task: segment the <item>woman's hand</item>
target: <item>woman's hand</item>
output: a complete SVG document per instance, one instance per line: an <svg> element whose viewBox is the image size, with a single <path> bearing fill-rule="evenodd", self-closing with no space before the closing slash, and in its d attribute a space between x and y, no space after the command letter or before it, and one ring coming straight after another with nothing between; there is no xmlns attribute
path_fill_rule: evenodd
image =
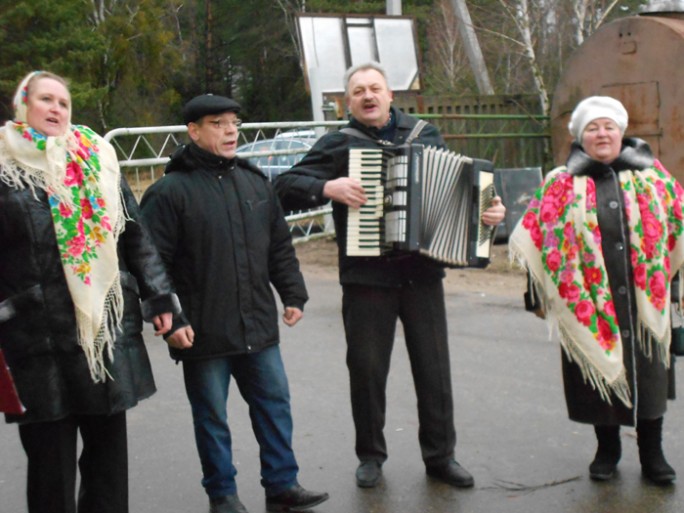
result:
<svg viewBox="0 0 684 513"><path fill-rule="evenodd" d="M168 312L155 316L152 320L153 324L156 330L155 332L155 336L160 336L166 334L170 330L172 326L172 322L173 314Z"/></svg>

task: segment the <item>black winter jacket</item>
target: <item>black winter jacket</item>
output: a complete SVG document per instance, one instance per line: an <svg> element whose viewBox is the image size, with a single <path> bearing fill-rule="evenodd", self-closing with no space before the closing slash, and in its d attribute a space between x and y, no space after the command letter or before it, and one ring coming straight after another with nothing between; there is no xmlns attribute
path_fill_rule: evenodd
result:
<svg viewBox="0 0 684 513"><path fill-rule="evenodd" d="M228 160L205 151L193 143L176 151L166 169L166 174L146 191L141 203L142 211L173 281L186 317L175 319L173 330L189 322L195 333L195 341L192 348L184 350L171 349L171 356L176 360L212 357L256 352L279 342L278 312L271 284L275 287L284 305L302 309L308 297L282 209L269 182L259 169L239 158Z"/></svg>
<svg viewBox="0 0 684 513"><path fill-rule="evenodd" d="M171 292L171 285L159 256L146 229L140 223L138 206L127 184L122 179L122 190L129 218L118 242L118 255L125 306L122 324L123 331L116 339L114 346L114 360L106 363L112 379L96 384L91 379L85 355L78 343L74 310L62 267L47 196L42 190L36 190L36 198L30 189L17 190L0 182L0 343L14 377L20 398L27 410L22 416L6 416L9 422L27 423L58 420L73 414L110 415L127 409L156 392L148 357L142 336L141 296L144 300L142 310L146 321L163 312L178 311L178 300Z"/></svg>
<svg viewBox="0 0 684 513"><path fill-rule="evenodd" d="M348 176L349 147L378 147L379 143L337 131L327 134L321 138L299 163L276 179L275 187L285 210L307 209L327 203L328 199L323 196L323 189L326 182L341 177ZM434 280L441 279L444 275L443 267L434 261L413 253L378 257L346 257L347 206L333 201L333 215L339 252L339 274L341 284L356 284L395 287L414 281ZM394 128L390 143L402 145L418 120L391 107ZM444 141L436 127L428 123L414 142L428 146L445 147ZM361 131L373 139L379 140L383 133L377 129L365 126L352 118L347 126Z"/></svg>

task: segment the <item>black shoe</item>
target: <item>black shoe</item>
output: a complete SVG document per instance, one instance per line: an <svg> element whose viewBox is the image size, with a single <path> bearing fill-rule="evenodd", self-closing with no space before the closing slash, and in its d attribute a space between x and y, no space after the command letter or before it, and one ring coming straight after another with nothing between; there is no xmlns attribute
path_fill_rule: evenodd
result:
<svg viewBox="0 0 684 513"><path fill-rule="evenodd" d="M314 492L306 490L297 484L291 488L277 495L266 498L266 505L267 511L274 512L305 511L328 500L330 494Z"/></svg>
<svg viewBox="0 0 684 513"><path fill-rule="evenodd" d="M595 425L594 429L597 437L598 445L595 457L589 467L590 479L597 481L606 481L611 479L616 475L617 465L621 457L620 425Z"/></svg>
<svg viewBox="0 0 684 513"><path fill-rule="evenodd" d="M668 463L663 456L661 460L657 461L651 461L645 464L642 464L642 475L657 485L671 485L676 479L676 472Z"/></svg>
<svg viewBox="0 0 684 513"><path fill-rule="evenodd" d="M428 475L445 483L455 487L463 488L472 487L474 484L474 479L472 475L455 460L451 460L447 464L439 466L427 466L426 471Z"/></svg>
<svg viewBox="0 0 684 513"><path fill-rule="evenodd" d="M236 493L235 495L228 495L223 497L210 499L210 504L209 513L248 513L248 511L240 501Z"/></svg>
<svg viewBox="0 0 684 513"><path fill-rule="evenodd" d="M597 456L592 462L589 467L590 479L597 481L607 481L615 477L617 469L617 464L610 461L602 460Z"/></svg>
<svg viewBox="0 0 684 513"><path fill-rule="evenodd" d="M652 420L642 419L638 419L637 424L637 439L642 470L642 475L654 483L660 485L668 485L676 480L676 473L666 460L662 448L662 433L663 417Z"/></svg>
<svg viewBox="0 0 684 513"><path fill-rule="evenodd" d="M356 478L357 486L364 488L371 488L376 486L382 475L382 464L375 460L367 460L361 462L357 469L355 474Z"/></svg>

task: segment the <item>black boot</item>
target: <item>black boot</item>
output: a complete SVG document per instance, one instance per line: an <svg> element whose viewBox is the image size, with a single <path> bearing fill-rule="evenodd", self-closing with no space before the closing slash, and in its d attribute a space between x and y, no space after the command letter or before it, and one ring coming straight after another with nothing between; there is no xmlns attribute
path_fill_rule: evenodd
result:
<svg viewBox="0 0 684 513"><path fill-rule="evenodd" d="M647 478L656 484L663 485L671 484L676 478L676 472L668 463L665 458L662 449L662 433L663 417L654 420L648 419L638 419L637 424L637 437L640 461L642 466L642 474Z"/></svg>
<svg viewBox="0 0 684 513"><path fill-rule="evenodd" d="M598 448L594 459L590 465L589 470L591 479L599 481L604 481L612 479L615 475L621 455L621 443L619 429L619 425L595 425L594 427L598 442Z"/></svg>

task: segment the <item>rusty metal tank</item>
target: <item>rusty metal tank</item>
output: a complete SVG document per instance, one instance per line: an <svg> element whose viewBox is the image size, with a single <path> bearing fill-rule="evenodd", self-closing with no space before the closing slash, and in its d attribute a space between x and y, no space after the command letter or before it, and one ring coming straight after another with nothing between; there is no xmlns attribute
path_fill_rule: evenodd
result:
<svg viewBox="0 0 684 513"><path fill-rule="evenodd" d="M642 138L649 142L655 154L680 181L684 184L684 1L651 1L639 15L622 18L601 27L576 50L568 61L553 95L551 114L551 129L554 160L557 165L564 163L567 157L571 140L567 127L571 113L580 100L590 95L607 95L619 99L625 106L629 114L629 124L626 135Z"/></svg>

